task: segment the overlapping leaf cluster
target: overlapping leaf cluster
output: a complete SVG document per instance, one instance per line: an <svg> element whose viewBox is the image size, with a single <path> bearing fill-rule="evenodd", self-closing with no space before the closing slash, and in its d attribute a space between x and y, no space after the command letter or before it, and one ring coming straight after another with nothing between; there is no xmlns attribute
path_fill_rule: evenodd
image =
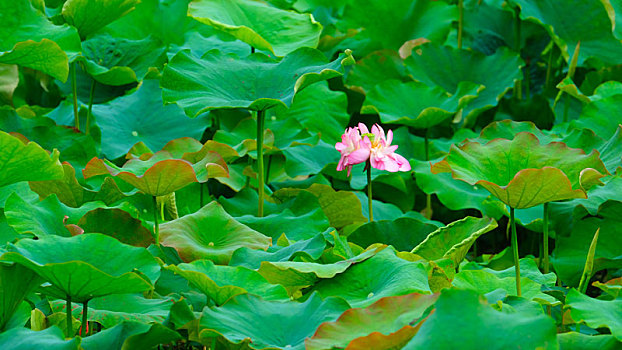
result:
<svg viewBox="0 0 622 350"><path fill-rule="evenodd" d="M619 349L622 343L622 237L619 233L622 209L622 29L622 7L613 1L585 0L393 0L0 0L0 349L436 349ZM350 177L336 170L339 154L334 147L345 128L361 122L393 129L394 143L413 166L411 172L389 173L372 171L374 220L369 222L363 165L355 166Z"/></svg>

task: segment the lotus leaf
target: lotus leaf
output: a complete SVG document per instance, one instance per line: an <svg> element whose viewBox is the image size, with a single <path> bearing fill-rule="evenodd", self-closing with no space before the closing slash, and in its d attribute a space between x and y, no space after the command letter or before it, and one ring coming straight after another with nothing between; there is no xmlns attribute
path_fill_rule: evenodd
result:
<svg viewBox="0 0 622 350"><path fill-rule="evenodd" d="M363 247L367 247L376 243L381 243L391 245L399 251L410 251L427 237L432 232L434 232L439 226L417 219L404 217L392 221L388 220L383 220L375 221L363 224L348 236L348 240ZM374 207L374 216L376 219L376 207Z"/></svg>
<svg viewBox="0 0 622 350"><path fill-rule="evenodd" d="M622 290L622 277L618 277L611 280L605 283L602 283L596 280L593 284L594 286L599 288L614 298L617 298Z"/></svg>
<svg viewBox="0 0 622 350"><path fill-rule="evenodd" d="M204 308L199 326L201 340L211 344L210 337L221 335L232 344L245 344L252 349L284 349L301 350L305 348L305 338L310 337L320 324L336 320L349 306L342 298L327 298L323 300L316 293L303 303L291 301L265 301L258 297L248 294L240 295L221 307L217 308Z"/></svg>
<svg viewBox="0 0 622 350"><path fill-rule="evenodd" d="M619 348L620 344L612 335L598 335L596 336L573 332L558 334L558 339L561 350L615 350Z"/></svg>
<svg viewBox="0 0 622 350"><path fill-rule="evenodd" d="M244 267L218 266L209 260L197 260L187 264L172 265L167 268L186 279L193 285L214 301L217 306L223 305L232 298L238 295L248 293L262 297L265 300L285 300L289 298L286 290L282 286L271 284L257 272Z"/></svg>
<svg viewBox="0 0 622 350"><path fill-rule="evenodd" d="M189 15L199 21L231 35L257 49L269 51L278 56L284 56L301 47L309 47L313 48L317 46L322 28L321 24L315 21L311 15L289 11L284 11L259 2L244 0L196 0L190 3L188 11ZM275 22L266 21L265 18L270 18Z"/></svg>
<svg viewBox="0 0 622 350"><path fill-rule="evenodd" d="M502 96L512 87L515 81L521 79L522 75L520 69L524 64L521 58L505 48L501 48L494 54L489 56L476 52L457 49L432 43L427 43L417 47L419 51L405 60L407 70L414 79L422 82L429 86L438 86L451 94L458 95L460 83L464 81L482 85L486 88L481 91L476 99L470 102L463 112L464 117L468 120L474 118L482 112L497 105ZM446 74L449 70L453 74Z"/></svg>
<svg viewBox="0 0 622 350"><path fill-rule="evenodd" d="M192 261L198 259L211 259L217 264L227 264L235 250L241 247L266 250L271 243L270 238L238 222L232 217L216 202L212 202L195 213L187 215L178 219L160 225L161 240L163 245L175 248L184 261Z"/></svg>
<svg viewBox="0 0 622 350"><path fill-rule="evenodd" d="M254 110L264 110L277 106L290 107L295 93L316 82L329 79L341 75L342 68L355 62L349 51L329 63L319 51L308 48L300 48L284 57L280 62L258 53L240 59L235 54L225 54L215 50L207 52L201 59L192 56L188 51L181 51L172 58L163 73L161 84L163 91L163 98L166 103L175 102L183 108L189 116L194 117L205 111L218 108L246 108Z"/></svg>
<svg viewBox="0 0 622 350"><path fill-rule="evenodd" d="M375 112L379 114L382 123L404 125L415 128L424 129L430 128L451 118L471 101L477 98L480 91L485 89L482 86L468 82L462 82L458 84L455 93L449 94L439 86L429 86L420 82L409 82L403 83L397 80L387 80L378 84L368 92L365 103L362 108L363 113Z"/></svg>
<svg viewBox="0 0 622 350"><path fill-rule="evenodd" d="M516 0L517 4L520 8L520 17L524 20L532 21L541 25L547 30L557 46L561 49L563 55L567 61L580 41L581 47L578 57L577 65L582 65L585 60L592 57L611 64L617 64L621 62L615 58L618 53L622 53L622 44L614 36L612 30L612 24L606 7L599 1L591 0L587 1L575 0L565 2L563 5L553 0L538 1L530 0ZM588 24L590 28L589 32L578 29Z"/></svg>
<svg viewBox="0 0 622 350"><path fill-rule="evenodd" d="M444 289L435 305L435 311L423 324L416 335L403 349L407 350L420 348L439 349L452 348L458 344L462 349L480 349L482 344L486 344L491 349L517 349L526 348L557 349L556 329L553 320L543 314L534 315L527 311L517 311L513 313L506 313L493 309L483 298L473 291L452 289Z"/></svg>
<svg viewBox="0 0 622 350"><path fill-rule="evenodd" d="M78 31L82 39L86 38L108 24L123 16L134 9L135 5L139 3L139 0L67 0L64 4L62 10L62 15L66 22L75 27Z"/></svg>
<svg viewBox="0 0 622 350"><path fill-rule="evenodd" d="M358 349L391 349L405 344L418 330L420 324L414 325L425 313L428 307L432 306L439 295L423 295L414 293L401 296L392 296L383 298L366 308L352 309L345 311L335 322L328 322L319 326L313 337L305 341L306 350L317 350L337 348Z"/></svg>
<svg viewBox="0 0 622 350"><path fill-rule="evenodd" d="M113 327L97 333L82 340L81 346L86 350L108 349L112 350L135 349L149 349L161 344L173 342L181 338L177 332L161 324L155 323L150 325L136 322L122 322Z"/></svg>
<svg viewBox="0 0 622 350"><path fill-rule="evenodd" d="M451 172L453 177L473 185L480 184L503 202L512 208L521 209L548 202L576 198L587 198L586 191L594 181L608 172L595 150L587 156L582 150L572 149L561 143L550 143L542 146L534 134L521 131L513 140L499 139L493 140L484 145L477 142L467 142L459 147L453 146L445 159L432 166L432 173ZM591 178L595 173L597 178Z"/></svg>
<svg viewBox="0 0 622 350"><path fill-rule="evenodd" d="M234 252L229 263L232 266L243 266L252 269L258 269L263 261L271 262L290 261L298 257L308 260L318 260L321 256L326 246L326 242L322 234L318 234L306 240L301 240L284 247L276 246L272 246L266 251L258 250L245 247L241 247Z"/></svg>
<svg viewBox="0 0 622 350"><path fill-rule="evenodd" d="M9 244L6 252L0 258L5 261L14 261L34 271L52 285L45 288L45 293L62 299L69 297L76 302L84 302L96 297L116 294L147 291L152 288L152 284L159 275L159 265L146 249L128 246L121 243L114 238L99 234L91 233L67 238L58 236L48 235L42 237L37 240L23 239L14 244ZM126 263L132 261L131 266Z"/></svg>
<svg viewBox="0 0 622 350"><path fill-rule="evenodd" d="M402 81L408 81L406 78L405 68L401 58L396 51L388 50L381 50L373 52L359 60L357 62L347 76L345 83L352 89L359 89L366 93L370 91L376 85L390 79L394 79Z"/></svg>
<svg viewBox="0 0 622 350"><path fill-rule="evenodd" d="M125 197L115 182L110 178L105 179L99 191L90 190L82 186L75 177L76 172L74 168L69 162L63 162L62 165L64 172L64 177L59 180L35 181L30 181L29 184L31 190L39 194L40 198L44 199L53 194L56 195L60 202L66 205L77 209L87 202L96 201L101 201L109 205Z"/></svg>
<svg viewBox="0 0 622 350"><path fill-rule="evenodd" d="M65 340L63 333L60 328L53 326L41 331L34 331L27 328L16 328L0 334L0 347L8 349L21 350L29 350L43 348L53 350L80 350L80 339L76 338Z"/></svg>
<svg viewBox="0 0 622 350"><path fill-rule="evenodd" d="M365 307L386 296L402 295L411 293L432 294L428 282L428 275L423 262L410 262L397 257L395 251L390 248L386 248L371 258L360 263L356 264L334 278L322 280L315 284L312 290L318 292L322 297L333 296L339 296L345 299L354 307Z"/></svg>
<svg viewBox="0 0 622 350"><path fill-rule="evenodd" d="M566 300L566 308L570 309L571 316L575 321L584 323L593 328L605 327L610 329L612 334L617 340L622 341L622 299L618 298L614 300L599 300L582 294L573 288L568 292Z"/></svg>
<svg viewBox="0 0 622 350"><path fill-rule="evenodd" d="M88 212L77 222L77 226L81 228L86 233L100 233L108 235L117 239L122 243L134 246L148 247L154 241L150 231L144 227L139 219L133 217L127 211L117 208L97 208ZM113 227L109 223L114 223Z"/></svg>
<svg viewBox="0 0 622 350"><path fill-rule="evenodd" d="M4 330L11 317L21 304L25 296L31 292L41 284L42 280L36 273L23 266L17 264L7 265L0 262L0 330Z"/></svg>
<svg viewBox="0 0 622 350"><path fill-rule="evenodd" d="M31 142L25 143L21 140L3 131L0 131L0 147L3 151L0 155L0 168L2 168L2 174L0 178L0 187L21 181L57 180L63 178L63 168L59 160L59 152L55 149L51 155L43 149L37 143Z"/></svg>
<svg viewBox="0 0 622 350"><path fill-rule="evenodd" d="M153 322L163 322L168 315L175 301L170 299L147 299L139 294L114 294L96 298L89 301L87 314L89 321L94 321L99 323L105 328L111 328L124 321L138 322L146 324ZM65 302L58 300L52 302L52 310L58 312L64 312ZM83 309L82 305L74 304L72 307L72 314L76 319L80 319Z"/></svg>
<svg viewBox="0 0 622 350"><path fill-rule="evenodd" d="M173 139L183 137L200 138L209 121L206 117L200 117L190 121L178 106L173 105L163 106L161 92L157 80L148 79L143 81L136 91L128 95L117 98L107 103L93 106L93 111L97 124L102 129L102 152L108 157L113 159L125 154L129 148L141 140L149 149L160 149Z"/></svg>

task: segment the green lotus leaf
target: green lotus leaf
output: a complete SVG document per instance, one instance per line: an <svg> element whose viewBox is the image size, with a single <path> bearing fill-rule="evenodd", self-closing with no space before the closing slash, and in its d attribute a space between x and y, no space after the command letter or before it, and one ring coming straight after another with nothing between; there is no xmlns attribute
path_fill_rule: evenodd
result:
<svg viewBox="0 0 622 350"><path fill-rule="evenodd" d="M480 349L482 344L486 344L489 349L557 349L556 329L554 321L543 314L535 315L530 311L520 310L509 313L495 310L485 300L475 292L467 290L443 289L435 305L435 312L426 320L413 338L403 349L407 350L423 348L430 349L448 349L457 346L463 349Z"/></svg>
<svg viewBox="0 0 622 350"><path fill-rule="evenodd" d="M81 345L84 350L110 349L111 350L134 349L150 349L160 345L174 342L182 338L177 332L159 323L147 324L135 322L129 322L125 321L111 328L102 331L83 339Z"/></svg>
<svg viewBox="0 0 622 350"><path fill-rule="evenodd" d="M295 213L288 209L284 209L280 214L270 214L260 218L252 215L237 216L236 220L245 225L267 236L271 237L275 242L281 235L286 234L288 238L297 241L313 238L319 232L323 232L329 228L329 220L319 206L312 210L304 213Z"/></svg>
<svg viewBox="0 0 622 350"><path fill-rule="evenodd" d="M578 286L588 252L588 248L597 229L600 228L599 243L596 249L593 268L594 272L609 268L622 268L622 256L619 251L622 244L622 237L617 233L622 219L622 203L615 201L607 201L599 209L596 217L587 217L575 223L569 236L558 237L552 260L556 273L563 282L571 286Z"/></svg>
<svg viewBox="0 0 622 350"><path fill-rule="evenodd" d="M0 347L15 350L29 350L39 348L43 348L51 350L80 350L80 338L75 338L66 340L61 329L55 326L53 326L41 331L36 331L26 328L15 328L0 334Z"/></svg>
<svg viewBox="0 0 622 350"><path fill-rule="evenodd" d="M72 301L81 303L97 297L115 294L141 292L153 288L152 284L159 276L160 268L153 256L145 249L125 245L113 238L100 234L90 233L67 238L58 236L48 235L41 237L37 240L23 239L14 244L8 244L7 252L0 256L0 260L16 262L34 271L52 285L44 289L44 293L62 299L71 297Z"/></svg>
<svg viewBox="0 0 622 350"><path fill-rule="evenodd" d="M464 290L471 290L475 291L479 294L485 294L494 298L501 290L505 296L509 295L516 296L516 280L515 276L501 277L484 270L463 270L456 274L452 283L454 287ZM541 284L537 283L526 277L521 277L521 285L522 297L527 299L536 301L543 304L555 305L561 303L553 297L541 292Z"/></svg>
<svg viewBox="0 0 622 350"><path fill-rule="evenodd" d="M134 217L124 210L117 208L96 208L86 213L76 224L86 233L101 233L116 238L122 243L134 246L148 247L153 241L153 237L150 231L142 225L141 220ZM109 224L114 222L114 226Z"/></svg>
<svg viewBox="0 0 622 350"><path fill-rule="evenodd" d="M189 5L188 14L197 20L229 34L257 49L271 52L278 56L284 56L301 47L308 47L315 48L319 41L322 25L314 20L312 15L281 10L263 3L246 0L194 0ZM268 17L271 21L265 21Z"/></svg>
<svg viewBox="0 0 622 350"><path fill-rule="evenodd" d="M201 342L211 344L211 337L221 335L229 342L233 344L244 344L252 349L285 349L300 350L305 349L305 338L310 337L321 323L335 321L343 312L351 307L342 298L327 298L323 300L317 295L313 295L306 301L302 303L291 301L267 301L247 293L236 297L220 308L204 308L199 325Z"/></svg>
<svg viewBox="0 0 622 350"><path fill-rule="evenodd" d="M363 247L367 247L376 243L380 243L390 245L399 251L410 251L427 237L432 232L436 230L438 226L421 220L405 217L392 220L379 220L363 224L348 236L349 241ZM376 217L376 209L374 206L374 217Z"/></svg>
<svg viewBox="0 0 622 350"><path fill-rule="evenodd" d="M39 195L42 200L53 194L56 195L60 202L70 207L77 208L88 202L95 201L101 201L109 205L125 197L125 195L111 178L106 178L103 183L99 191L90 190L82 186L75 177L76 172L72 165L67 162L63 162L64 177L59 180L35 181L30 181L29 184L31 190Z"/></svg>
<svg viewBox="0 0 622 350"><path fill-rule="evenodd" d="M615 134L613 134L609 140L597 149L601 155L601 158L610 173L615 173L618 168L622 165L622 156L619 151L620 147L622 147L622 124L617 127Z"/></svg>
<svg viewBox="0 0 622 350"><path fill-rule="evenodd" d="M423 257L428 260L436 260L445 258L449 258L454 262L455 266L459 266L460 262L463 260L471 246L478 237L494 229L498 226L494 219L486 217L482 218L467 217L449 224L445 227L441 227L428 235L425 240L412 249L412 253L416 254Z"/></svg>
<svg viewBox="0 0 622 350"><path fill-rule="evenodd" d="M340 55L334 62L327 63L325 57L318 50L307 48L300 48L278 61L259 53L240 59L235 54L224 54L217 50L209 51L200 59L192 56L187 50L181 51L172 58L164 70L161 83L165 103L176 103L183 108L189 116L194 117L205 111L218 108L247 108L253 110L263 110L278 106L289 107L296 92L300 91L312 83L340 76L343 66L355 63L350 51Z"/></svg>
<svg viewBox="0 0 622 350"><path fill-rule="evenodd" d="M263 261L274 262L295 260L294 259L299 257L305 260L318 260L322 255L326 246L326 241L322 234L317 234L313 237L306 240L301 240L284 247L278 246L272 246L266 251L258 250L245 247L240 248L235 251L232 256L229 265L234 266L241 266L253 269L258 269Z"/></svg>
<svg viewBox="0 0 622 350"><path fill-rule="evenodd" d="M541 285L545 285L552 288L555 285L557 277L554 273L542 274L534 259L524 258L519 260L519 264L521 273L521 278L526 278ZM471 270L469 269L477 270L481 269L501 279L509 277L516 277L515 273L514 266L501 270L494 270L490 268L482 268L482 266L473 262L470 262L461 266L461 270Z"/></svg>
<svg viewBox="0 0 622 350"><path fill-rule="evenodd" d="M162 323L169 314L172 307L175 301L170 299L147 299L139 294L113 294L102 297L94 298L88 302L87 316L89 321L97 322L105 328L111 328L124 321L138 322L146 324L154 322ZM60 300L52 301L52 311L57 312L65 312L66 303ZM81 320L83 307L81 304L72 304L72 316Z"/></svg>
<svg viewBox="0 0 622 350"><path fill-rule="evenodd" d="M617 55L622 53L622 43L614 37L612 30L612 23L605 7L601 1L591 1L572 0L562 4L552 0L541 1L527 0L516 0L517 4L520 8L520 15L521 19L535 22L543 26L560 49L565 59L569 62L578 42L581 45L577 63L581 66L585 60L592 57L600 60L608 64L619 64L620 60L616 59ZM590 26L590 31L584 31L579 29L586 25ZM574 23L570 27L568 23Z"/></svg>
<svg viewBox="0 0 622 350"><path fill-rule="evenodd" d="M571 316L577 322L583 323L593 328L598 328L605 327L611 330L611 333L617 340L622 341L622 299L618 298L614 300L599 300L582 294L575 289L573 289L568 292L566 299L566 308L570 309Z"/></svg>
<svg viewBox="0 0 622 350"><path fill-rule="evenodd" d="M133 10L140 0L98 0L94 1L88 0L67 0L64 4L62 10L62 15L65 21L77 29L82 39L86 38L97 31L102 28Z"/></svg>
<svg viewBox="0 0 622 350"><path fill-rule="evenodd" d="M409 341L418 330L418 326L413 324L424 315L428 307L432 306L439 295L423 295L414 293L401 296L391 296L383 298L368 307L348 310L341 315L336 321L324 323L319 326L312 338L305 340L306 350L318 350L338 348L359 349L390 349L397 348Z"/></svg>
<svg viewBox="0 0 622 350"><path fill-rule="evenodd" d="M161 149L168 152L174 157L187 160L193 163L199 162L208 152L216 152L226 161L230 161L238 158L239 156L237 152L229 145L211 140L206 141L204 145L195 139L188 137L183 137L169 142ZM142 154L140 158L145 157Z"/></svg>
<svg viewBox="0 0 622 350"><path fill-rule="evenodd" d="M283 285L288 291L291 294L302 288L313 285L319 279L331 279L345 271L353 265L368 259L376 254L376 249L371 249L360 254L350 259L342 260L329 264L324 264L312 262L294 261L281 261L273 262L265 261L261 263L258 271L269 283Z"/></svg>
<svg viewBox="0 0 622 350"><path fill-rule="evenodd" d="M5 206L5 215L7 219L7 223L17 232L21 234L31 234L35 236L52 235L69 236L71 231L68 231L66 225L71 225L77 223L79 219L89 211L105 205L100 202L90 202L79 208L71 208L66 206L59 202L54 194L39 202L30 203L21 198L18 194L14 193L8 197Z"/></svg>
<svg viewBox="0 0 622 350"><path fill-rule="evenodd" d="M615 339L612 335L590 335L574 332L569 332L567 333L562 333L557 336L561 350L615 350L620 348L620 342Z"/></svg>
<svg viewBox="0 0 622 350"><path fill-rule="evenodd" d="M195 213L180 218L160 225L160 235L162 244L176 249L183 260L188 262L198 259L209 259L218 264L227 264L235 250L241 247L248 247L254 249L267 249L271 244L270 238L238 222L232 217L216 202L211 202Z"/></svg>
<svg viewBox="0 0 622 350"><path fill-rule="evenodd" d="M163 106L161 91L156 80L147 79L143 81L136 91L131 94L117 98L107 103L93 106L93 114L102 133L102 152L111 159L124 155L135 144L140 141L151 149L159 150L173 139L184 137L200 138L209 122L208 117L200 117L190 121L178 106L172 105Z"/></svg>
<svg viewBox="0 0 622 350"><path fill-rule="evenodd" d="M131 39L105 32L91 37L82 43L84 58L79 59L84 63L84 68L89 75L98 82L107 85L117 86L142 81L151 67L162 68L165 61L165 47L155 39L149 36L138 39Z"/></svg>
<svg viewBox="0 0 622 350"><path fill-rule="evenodd" d="M18 264L7 265L0 262L0 330L5 330L5 327L24 299L24 297L35 289L43 282L37 274L29 269Z"/></svg>
<svg viewBox="0 0 622 350"><path fill-rule="evenodd" d="M622 124L622 114L616 107L622 102L622 94L616 94L592 102L584 107L582 111L579 119L572 121L571 125L578 128L588 128L594 131L599 136L606 139L611 138L615 133L619 125Z"/></svg>
<svg viewBox="0 0 622 350"><path fill-rule="evenodd" d="M63 178L63 168L59 160L59 152L55 149L51 155L36 143L32 142L25 143L21 140L3 131L0 131L0 147L3 151L0 155L0 168L2 168L2 174L0 178L0 187L21 181L28 181L55 180Z"/></svg>
<svg viewBox="0 0 622 350"><path fill-rule="evenodd" d="M285 158L285 171L289 177L294 178L298 176L307 176L321 173L326 166L328 164L335 161L334 144L330 144L320 140L315 145L305 144L307 143L294 144L290 147L282 151Z"/></svg>
<svg viewBox="0 0 622 350"><path fill-rule="evenodd" d="M418 52L412 55L405 60L407 70L414 79L431 87L438 86L449 93L457 96L461 82L468 82L485 86L484 90L480 91L477 98L471 101L463 110L463 115L468 121L473 119L482 112L496 106L503 95L513 86L514 81L522 79L521 68L524 64L520 57L506 48L501 48L495 53L489 56L473 51L462 50L432 43L426 43L417 48ZM446 74L449 70L453 74Z"/></svg>
<svg viewBox="0 0 622 350"><path fill-rule="evenodd" d="M593 286L600 288L602 290L613 297L613 298L617 298L622 290L622 277L618 277L610 280L605 283L602 283L598 281L593 282Z"/></svg>
<svg viewBox="0 0 622 350"><path fill-rule="evenodd" d="M109 161L93 158L82 171L85 178L101 175L110 175L121 179L129 183L144 193L153 196L163 196L174 192L194 182L206 182L209 178L221 176L228 176L228 168L221 156L214 152L207 152L204 157L195 163L182 159L174 159L168 151L159 151L147 160L137 159L131 159L120 168Z"/></svg>
<svg viewBox="0 0 622 350"><path fill-rule="evenodd" d="M62 81L67 80L69 69L68 62L73 60L81 50L80 39L75 29L66 26L56 26L49 21L45 15L34 8L29 0L1 0L0 5L0 22L4 23L0 31L0 62L17 64L42 71Z"/></svg>
<svg viewBox="0 0 622 350"><path fill-rule="evenodd" d="M586 189L592 185L583 181L595 172L599 172L601 177L608 172L598 156L598 152L594 151L587 155L581 150L568 148L564 143L550 143L542 146L536 136L527 132L520 132L513 140L497 139L483 145L477 142L466 142L459 147L453 146L445 159L432 166L432 173L451 172L453 177L473 185L478 184L482 186L503 202L513 208L519 209L528 208L542 203L575 198L587 198Z"/></svg>
<svg viewBox="0 0 622 350"><path fill-rule="evenodd" d="M232 298L238 295L248 293L262 297L265 300L282 300L289 299L287 292L282 286L268 283L268 281L257 272L244 267L218 266L209 260L197 260L187 264L171 265L166 268L185 278L194 286L205 294L219 306L224 304Z"/></svg>
<svg viewBox="0 0 622 350"><path fill-rule="evenodd" d="M459 83L454 94L449 94L439 86L429 86L420 82L409 82L403 83L397 80L387 80L376 85L368 93L362 108L361 113L378 113L383 123L404 125L419 129L428 129L453 117L457 111L463 108L471 101L477 98L480 91L484 90L483 86L468 82Z"/></svg>
<svg viewBox="0 0 622 350"><path fill-rule="evenodd" d="M8 64L0 63L0 101L8 103L13 105L13 96L16 89L19 83L19 73L18 66L13 64Z"/></svg>
<svg viewBox="0 0 622 350"><path fill-rule="evenodd" d="M366 94L376 85L390 79L399 80L405 82L411 80L406 78L405 68L402 59L396 51L388 50L380 50L371 53L363 58L358 60L346 77L345 84L351 89L363 90L361 91Z"/></svg>
<svg viewBox="0 0 622 350"><path fill-rule="evenodd" d="M384 297L414 293L432 294L428 283L428 273L423 263L406 261L396 256L396 252L390 248L386 248L371 258L352 266L344 272L332 278L321 280L311 289L323 297L332 296L340 296L346 300L354 307L365 307Z"/></svg>
<svg viewBox="0 0 622 350"><path fill-rule="evenodd" d="M433 2L421 0L413 1L402 0L394 1L390 4L381 0L366 0L357 2L347 2L343 11L345 15L336 23L336 27L344 34L355 28L354 37L349 40L346 38L340 46L356 48L357 55L365 56L371 52L382 49L388 49L396 51L407 41L414 39L423 38L433 41L444 42L451 26L458 16L457 7L444 2ZM374 21L369 21L371 13L375 17ZM335 6L331 2L330 7Z"/></svg>

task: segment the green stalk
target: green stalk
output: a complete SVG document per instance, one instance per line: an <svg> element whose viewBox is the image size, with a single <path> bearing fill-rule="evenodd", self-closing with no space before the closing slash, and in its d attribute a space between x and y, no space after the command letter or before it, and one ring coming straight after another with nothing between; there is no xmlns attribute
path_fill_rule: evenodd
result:
<svg viewBox="0 0 622 350"><path fill-rule="evenodd" d="M581 278L579 285L579 290L582 294L586 293L590 278L592 277L595 254L595 252L599 235L600 228L598 228L594 236L589 248L584 269Z"/></svg>
<svg viewBox="0 0 622 350"><path fill-rule="evenodd" d="M87 321L88 323L87 317L88 305L87 307L88 301L85 301L83 304L83 311L82 320L81 329L80 333L82 337L87 337L88 327Z"/></svg>
<svg viewBox="0 0 622 350"><path fill-rule="evenodd" d="M545 82L545 89L549 89L550 87L551 76L552 70L552 62L553 52L555 48L555 45L553 41L551 41L551 48L550 50L547 64L547 68Z"/></svg>
<svg viewBox="0 0 622 350"><path fill-rule="evenodd" d="M372 187L371 168L371 163L369 159L367 161L367 190L368 202L369 218L369 222L373 222L373 216L372 195Z"/></svg>
<svg viewBox="0 0 622 350"><path fill-rule="evenodd" d="M544 202L543 213L543 270L545 274L549 273L549 248L548 244L549 234L548 220L549 216L549 202L545 203Z"/></svg>
<svg viewBox="0 0 622 350"><path fill-rule="evenodd" d="M204 205L204 184L206 183L199 183L200 189L200 207L201 209Z"/></svg>
<svg viewBox="0 0 622 350"><path fill-rule="evenodd" d="M73 338L72 329L72 300L71 296L67 295L66 306L66 328L67 326L66 336L70 338Z"/></svg>
<svg viewBox="0 0 622 350"><path fill-rule="evenodd" d="M80 127L78 111L77 88L76 75L76 62L74 61L71 65L70 69L71 79L73 98L73 105L74 117L75 127L79 132L80 128Z"/></svg>
<svg viewBox="0 0 622 350"><path fill-rule="evenodd" d="M457 45L460 50L462 47L463 25L464 23L464 9L463 0L459 0L458 5L459 13L458 30Z"/></svg>
<svg viewBox="0 0 622 350"><path fill-rule="evenodd" d="M258 184L258 217L263 217L264 197L264 170L263 153L264 131L265 111L261 110L257 112L257 162Z"/></svg>
<svg viewBox="0 0 622 350"><path fill-rule="evenodd" d="M512 234L511 239L511 244L513 252L516 276L516 282L517 296L521 296L520 270L519 261L518 245L517 238L517 233L516 228L514 208L510 208L510 218Z"/></svg>
<svg viewBox="0 0 622 350"><path fill-rule="evenodd" d="M87 135L89 135L90 131L90 124L92 113L92 108L94 97L95 88L96 84L96 80L94 78L92 81L90 92L88 108L85 133Z"/></svg>
<svg viewBox="0 0 622 350"><path fill-rule="evenodd" d="M154 221L155 225L154 233L155 237L154 236L156 246L158 246L159 248L160 242L159 232L158 213L158 209L157 200L156 196L152 196L153 200Z"/></svg>
<svg viewBox="0 0 622 350"><path fill-rule="evenodd" d="M422 213L427 219L431 219L433 213L431 205L431 194L426 194L426 206L422 212ZM429 160L429 144L428 129L426 129L424 136L424 145L425 159L427 163Z"/></svg>

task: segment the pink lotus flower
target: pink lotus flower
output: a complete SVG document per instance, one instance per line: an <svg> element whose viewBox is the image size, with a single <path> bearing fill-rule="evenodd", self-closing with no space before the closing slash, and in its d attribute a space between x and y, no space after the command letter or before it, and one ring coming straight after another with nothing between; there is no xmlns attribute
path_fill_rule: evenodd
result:
<svg viewBox="0 0 622 350"><path fill-rule="evenodd" d="M342 142L338 142L335 147L341 154L341 158L337 167L338 172L347 168L349 177L352 166L369 160L372 167L381 170L386 170L390 172L405 171L412 170L409 162L402 156L396 153L397 145L391 145L393 134L390 129L386 137L383 129L376 123L372 128L371 134L368 129L362 122L356 127L346 129L342 137Z"/></svg>
<svg viewBox="0 0 622 350"><path fill-rule="evenodd" d="M373 124L371 134L365 125L360 122L358 128L364 136L371 135L371 142L370 140L368 146L370 149L370 162L372 167L381 170L385 170L390 172L405 171L410 171L411 167L407 159L394 152L399 147L396 145L391 145L393 138L392 130L389 130L386 137L383 128L377 124Z"/></svg>
<svg viewBox="0 0 622 350"><path fill-rule="evenodd" d="M336 169L339 171L346 169L348 170L348 176L350 175L352 166L366 161L369 159L370 153L369 140L366 136L364 141L357 127L346 129L342 137L342 142L338 142L335 147L341 154L341 158Z"/></svg>

